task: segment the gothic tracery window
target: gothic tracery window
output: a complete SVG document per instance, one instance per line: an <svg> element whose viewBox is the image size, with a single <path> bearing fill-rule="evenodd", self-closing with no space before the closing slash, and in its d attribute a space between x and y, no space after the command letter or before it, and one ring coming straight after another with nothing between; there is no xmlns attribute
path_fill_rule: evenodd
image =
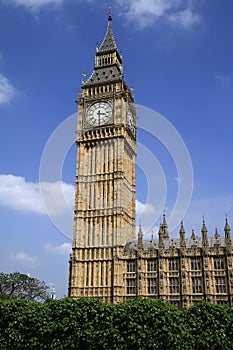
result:
<svg viewBox="0 0 233 350"><path fill-rule="evenodd" d="M136 270L135 261L131 260L127 262L127 272L135 272Z"/></svg>
<svg viewBox="0 0 233 350"><path fill-rule="evenodd" d="M149 272L153 272L157 270L157 264L156 260L148 260L147 265L147 271Z"/></svg>
<svg viewBox="0 0 233 350"><path fill-rule="evenodd" d="M202 293L202 278L200 277L192 277L192 290L193 294L200 293Z"/></svg>
<svg viewBox="0 0 233 350"><path fill-rule="evenodd" d="M179 269L178 259L171 259L173 260L169 260L169 271L175 271Z"/></svg>
<svg viewBox="0 0 233 350"><path fill-rule="evenodd" d="M129 278L125 281L127 281L126 289L126 293L129 294L136 294L136 279L134 278Z"/></svg>
<svg viewBox="0 0 233 350"><path fill-rule="evenodd" d="M179 281L178 277L170 277L169 280L169 286L170 294L175 294L179 293Z"/></svg>
<svg viewBox="0 0 233 350"><path fill-rule="evenodd" d="M148 278L147 283L148 281L148 294L155 294L157 293L156 282L156 278Z"/></svg>
<svg viewBox="0 0 233 350"><path fill-rule="evenodd" d="M215 283L216 293L226 293L226 281L224 276L217 276L219 277L215 277Z"/></svg>
<svg viewBox="0 0 233 350"><path fill-rule="evenodd" d="M201 263L199 259L191 259L191 270L201 270Z"/></svg>
<svg viewBox="0 0 233 350"><path fill-rule="evenodd" d="M214 269L220 270L221 268L223 271L224 267L224 260L221 258L215 258L214 261Z"/></svg>

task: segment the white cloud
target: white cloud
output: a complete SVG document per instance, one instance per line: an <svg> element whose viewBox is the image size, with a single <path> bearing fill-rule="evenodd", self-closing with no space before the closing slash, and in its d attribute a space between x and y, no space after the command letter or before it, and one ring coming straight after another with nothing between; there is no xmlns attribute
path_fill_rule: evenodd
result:
<svg viewBox="0 0 233 350"><path fill-rule="evenodd" d="M55 246L49 243L46 243L44 247L45 251L49 253L54 253L64 255L68 255L71 251L72 245L69 243L64 243L60 245Z"/></svg>
<svg viewBox="0 0 233 350"><path fill-rule="evenodd" d="M24 266L29 268L33 268L37 267L40 263L39 259L37 257L28 255L28 254L22 251L18 251L12 258L13 260Z"/></svg>
<svg viewBox="0 0 233 350"><path fill-rule="evenodd" d="M159 19L166 21L166 22L175 24L185 28L188 28L199 22L201 18L200 15L194 12L192 6L192 2L189 0L129 0L117 0L119 6L122 10L122 14L126 16L130 21L136 21L140 27L146 27L151 25Z"/></svg>
<svg viewBox="0 0 233 350"><path fill-rule="evenodd" d="M136 216L139 217L143 214L151 215L155 214L155 209L152 204L146 203L148 204L145 204L137 200L136 201Z"/></svg>
<svg viewBox="0 0 233 350"><path fill-rule="evenodd" d="M59 216L67 212L67 210L69 211L73 211L74 200L74 196L75 190L74 186L61 181L50 183L52 182L41 182L40 184L40 188L43 199L46 205L46 209L48 214L54 216Z"/></svg>
<svg viewBox="0 0 233 350"><path fill-rule="evenodd" d="M188 8L181 11L173 13L172 14L168 16L168 19L171 23L181 25L182 27L189 28L200 21L200 15L196 13L195 13L190 9Z"/></svg>
<svg viewBox="0 0 233 350"><path fill-rule="evenodd" d="M146 239L150 239L153 230L153 237L157 237L158 228L159 227L155 226L157 222L161 215L160 211L161 210L150 203L145 204L137 200L136 201L136 219L137 223L136 234L137 234L139 227L137 227L141 224L144 235L145 240Z"/></svg>
<svg viewBox="0 0 233 350"><path fill-rule="evenodd" d="M0 105L2 104L9 103L12 98L13 97L15 93L15 89L14 88L10 83L9 81L4 75L0 74Z"/></svg>
<svg viewBox="0 0 233 350"><path fill-rule="evenodd" d="M232 82L232 76L233 78L232 74L227 74L229 75L225 74L217 73L215 75L215 79L224 85L227 85Z"/></svg>
<svg viewBox="0 0 233 350"><path fill-rule="evenodd" d="M40 187L38 183L28 182L22 177L18 176L10 175L0 175L0 204L3 206L9 207L16 210L33 212L39 214L46 214L41 198ZM41 184L41 189L44 193L50 205L50 212L54 215L62 215L67 209L67 207L72 207L74 195L74 186L60 181L59 181L53 183L45 182ZM62 194L63 196L63 200L60 200Z"/></svg>
<svg viewBox="0 0 233 350"><path fill-rule="evenodd" d="M152 14L155 16L159 17L161 16L176 3L177 3L177 1L165 0L146 0L148 1L140 0L132 0L127 2L130 4L131 15L135 17L143 15Z"/></svg>
<svg viewBox="0 0 233 350"><path fill-rule="evenodd" d="M32 12L36 12L37 11L43 7L51 5L58 5L62 3L64 1L62 0L8 0L8 4L10 3L15 5L24 7L28 10Z"/></svg>
<svg viewBox="0 0 233 350"><path fill-rule="evenodd" d="M44 209L41 202L39 188L37 184L30 182L26 182L26 180L22 177L11 175L0 175L0 201L1 205L9 207L17 210L26 211L30 211L42 214L44 213Z"/></svg>

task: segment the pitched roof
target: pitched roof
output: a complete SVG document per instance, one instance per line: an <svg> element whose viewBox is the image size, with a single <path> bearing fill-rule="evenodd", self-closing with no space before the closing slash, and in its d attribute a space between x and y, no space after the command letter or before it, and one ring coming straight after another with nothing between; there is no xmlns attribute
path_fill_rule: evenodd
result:
<svg viewBox="0 0 233 350"><path fill-rule="evenodd" d="M90 77L88 79L83 86L85 86L99 84L107 82L111 82L118 81L121 77L121 73L117 67L113 65L112 66L106 67L102 67L94 70Z"/></svg>
<svg viewBox="0 0 233 350"><path fill-rule="evenodd" d="M99 48L98 53L101 53L114 50L117 48L115 39L113 34L112 27L112 17L111 8L109 9L108 18L108 25L106 33L102 43Z"/></svg>

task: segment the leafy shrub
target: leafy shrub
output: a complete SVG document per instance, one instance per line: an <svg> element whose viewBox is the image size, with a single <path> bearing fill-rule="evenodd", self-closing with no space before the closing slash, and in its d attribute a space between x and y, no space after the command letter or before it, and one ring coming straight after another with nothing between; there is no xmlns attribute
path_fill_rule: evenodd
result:
<svg viewBox="0 0 233 350"><path fill-rule="evenodd" d="M138 298L127 302L113 305L105 303L98 299L82 298L77 300L67 298L57 301L51 301L44 304L17 299L0 301L0 350L42 350L46 349L53 350L73 349L88 350L108 349L115 350L143 350L158 349L162 350L177 349L184 350L233 349L233 310L227 306L217 305L202 302L186 310L180 310L171 304L156 300Z"/></svg>

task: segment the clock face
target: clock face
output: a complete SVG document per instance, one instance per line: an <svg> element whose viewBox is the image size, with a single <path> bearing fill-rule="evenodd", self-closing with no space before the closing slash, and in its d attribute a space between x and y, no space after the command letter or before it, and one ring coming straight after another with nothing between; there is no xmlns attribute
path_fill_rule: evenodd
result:
<svg viewBox="0 0 233 350"><path fill-rule="evenodd" d="M86 120L90 127L91 126L97 126L106 124L111 120L112 114L112 107L109 103L101 101L102 102L97 102L92 105L88 108L86 116Z"/></svg>
<svg viewBox="0 0 233 350"><path fill-rule="evenodd" d="M127 117L127 122L132 133L134 130L134 119L132 111L129 109L128 108Z"/></svg>

